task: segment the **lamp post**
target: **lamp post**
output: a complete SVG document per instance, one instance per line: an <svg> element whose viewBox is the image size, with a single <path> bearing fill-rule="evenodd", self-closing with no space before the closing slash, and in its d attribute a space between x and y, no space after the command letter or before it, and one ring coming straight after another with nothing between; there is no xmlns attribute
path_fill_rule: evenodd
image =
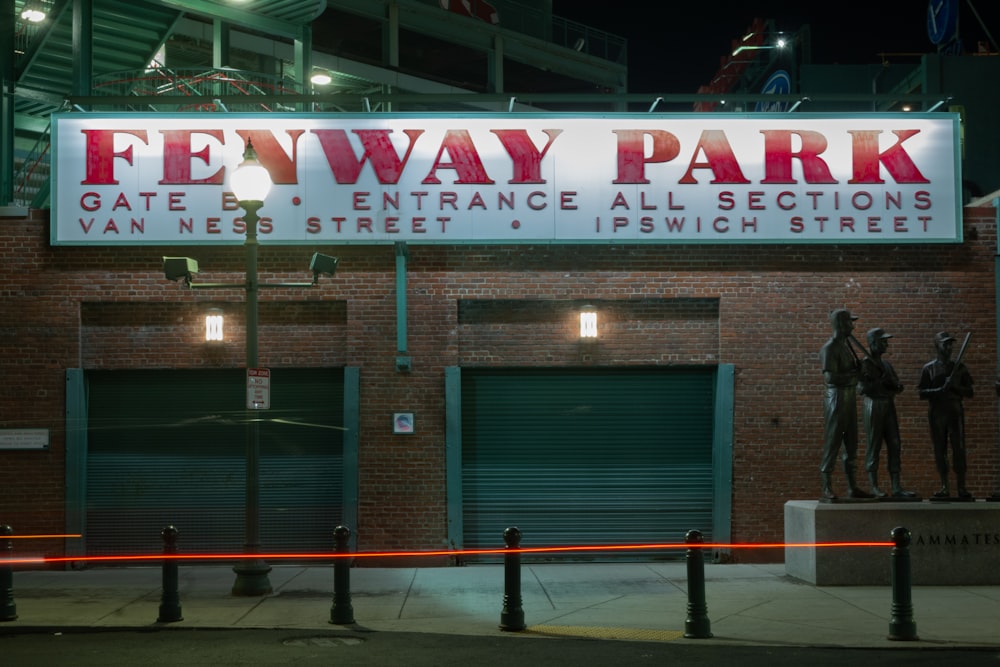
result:
<svg viewBox="0 0 1000 667"><path fill-rule="evenodd" d="M164 276L171 281L183 279L188 288L195 289L244 289L246 293L246 360L248 377L258 364L258 293L261 288L285 288L314 287L322 274L334 276L339 259L314 252L309 267L313 274L313 282L277 283L259 283L258 276L257 212L262 206L272 184L268 172L259 162L252 143L248 140L242 163L231 173L230 186L240 207L244 209L246 273L245 283L194 283L191 276L199 271L198 261L187 257L163 257ZM260 421L254 412L267 407L251 401L248 389L246 431L245 531L244 558L233 568L237 576L232 589L233 595L246 596L266 595L273 591L268 577L271 568L260 557Z"/></svg>
<svg viewBox="0 0 1000 667"><path fill-rule="evenodd" d="M231 175L230 184L239 205L245 212L246 237L244 242L246 271L246 366L248 370L258 366L258 295L259 291L258 268L257 212L262 206L272 184L269 174L259 162L249 139L242 162ZM254 408L248 404L247 409L245 507L245 530L244 559L233 568L237 576L232 589L233 595L246 596L266 595L273 591L268 575L272 568L256 555L260 553L260 424L254 413Z"/></svg>

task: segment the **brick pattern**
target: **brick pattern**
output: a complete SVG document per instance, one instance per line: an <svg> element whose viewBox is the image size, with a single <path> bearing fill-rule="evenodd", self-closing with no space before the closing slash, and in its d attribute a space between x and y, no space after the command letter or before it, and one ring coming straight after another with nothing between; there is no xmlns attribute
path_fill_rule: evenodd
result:
<svg viewBox="0 0 1000 667"><path fill-rule="evenodd" d="M915 392L920 367L934 356L932 337L937 330L974 334L966 359L977 385L976 397L966 402L971 491L982 497L998 488L996 370L995 209L965 209L965 243L955 246L565 246L411 247L408 265L408 345L414 371L396 373L395 259L392 247L261 247L261 280L272 282L308 281L307 261L314 250L341 257L338 275L309 290L278 289L261 292L260 357L263 366L360 366L361 397L358 546L362 549L438 549L447 546L443 376L446 366L641 366L731 363L736 367L732 538L742 542L781 541L785 500L817 498L822 434L822 381L816 352L830 335L827 311L845 305L858 315L857 336L878 325L894 334L888 354L907 388L897 402L902 423L904 484L926 496L937 488L925 411ZM25 533L62 532L65 519L65 369L241 367L244 359L243 290L191 290L164 281L159 262L162 255L195 255L207 281L242 282L243 256L241 247L117 248L50 247L47 211L32 211L27 219L0 220L0 428L51 428L51 447L45 452L0 451L5 493L0 494L0 520ZM585 344L576 339L575 309L586 302L599 308L600 340ZM206 347L201 318L208 306L222 307L227 317L227 343ZM399 410L416 413L416 434L392 435L391 414ZM18 543L19 552L59 553L62 544ZM738 560L782 560L781 552L737 552Z"/></svg>
<svg viewBox="0 0 1000 667"><path fill-rule="evenodd" d="M717 299L560 299L538 300L530 298L516 300L462 300L458 302L460 355L458 364L464 367L477 366L579 365L584 366L643 366L667 363L714 363L718 358L719 316ZM579 338L579 311L586 304L599 311L599 342ZM683 352L676 340L683 339Z"/></svg>
<svg viewBox="0 0 1000 667"><path fill-rule="evenodd" d="M82 367L88 369L118 369L135 367L136 355L152 355L159 367L178 368L244 367L246 357L245 343L246 329L245 303L241 302L207 300L201 295L201 300L146 303L114 302L83 302L80 306ZM266 357L279 366L313 367L343 366L346 303L342 301L305 301L291 300L286 302L264 302L259 304L258 323L258 339L262 352L266 344ZM224 341L206 343L204 318L209 308L221 309L224 319ZM302 292L290 296L301 300Z"/></svg>

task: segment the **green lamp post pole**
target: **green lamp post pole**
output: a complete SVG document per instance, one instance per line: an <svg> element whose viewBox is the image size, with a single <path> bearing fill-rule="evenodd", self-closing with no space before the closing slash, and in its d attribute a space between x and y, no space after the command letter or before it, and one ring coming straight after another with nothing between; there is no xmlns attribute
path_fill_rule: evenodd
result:
<svg viewBox="0 0 1000 667"><path fill-rule="evenodd" d="M258 295L259 291L258 268L257 212L261 207L271 184L270 177L258 160L252 144L248 141L243 161L232 174L231 185L239 204L245 211L246 238L244 243L246 263L246 363L248 369L256 368L259 362L258 345ZM245 532L244 559L233 568L237 576L231 594L239 596L256 596L269 594L273 591L268 575L271 569L258 555L260 550L260 430L255 408L248 403L247 409L245 505Z"/></svg>
<svg viewBox="0 0 1000 667"><path fill-rule="evenodd" d="M313 253L309 268L314 276L311 282L260 283L258 276L258 213L272 185L269 173L259 162L252 143L248 140L242 163L232 172L229 185L240 207L244 209L245 236L245 283L194 283L191 275L198 273L198 261L188 257L163 257L164 277L173 281L183 278L190 289L244 289L246 294L246 360L248 381L251 369L256 369L259 363L258 346L258 296L261 288L311 288L316 286L321 275L334 275L338 265L338 258L320 253ZM269 407L258 402L248 389L246 431L245 532L244 556L233 569L237 576L231 592L239 596L258 596L273 592L268 576L271 569L260 556L260 429L259 410Z"/></svg>

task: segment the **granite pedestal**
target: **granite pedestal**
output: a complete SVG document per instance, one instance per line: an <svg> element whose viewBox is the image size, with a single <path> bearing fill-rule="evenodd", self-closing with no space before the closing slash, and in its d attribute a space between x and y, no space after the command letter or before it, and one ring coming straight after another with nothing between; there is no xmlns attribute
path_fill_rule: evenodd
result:
<svg viewBox="0 0 1000 667"><path fill-rule="evenodd" d="M785 543L865 542L870 541L891 542L890 533L895 526L903 526L912 532L911 561L912 584L919 586L944 585L1000 585L1000 502L893 502L823 503L816 501L788 501L784 509ZM890 547L785 547L785 571L789 575L816 585L890 585Z"/></svg>

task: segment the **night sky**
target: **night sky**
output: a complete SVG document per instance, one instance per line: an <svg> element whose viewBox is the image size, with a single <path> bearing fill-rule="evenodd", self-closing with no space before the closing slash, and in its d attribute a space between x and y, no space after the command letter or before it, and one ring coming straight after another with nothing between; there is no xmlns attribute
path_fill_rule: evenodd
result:
<svg viewBox="0 0 1000 667"><path fill-rule="evenodd" d="M927 36L927 0L796 0L707 0L683 3L671 0L553 0L555 14L625 37L629 40L630 93L695 93L699 85L708 83L717 71L721 57L729 54L731 41L741 35L754 18L774 19L777 30L795 31L805 24L810 25L813 63L823 64L860 64L881 62L879 53L897 54L930 53L936 49ZM1000 1L991 0L965 0L957 0L960 8L959 31L965 50L974 50L978 41L988 39L970 7L975 8L995 40L1000 39ZM916 62L915 56L889 55L890 62Z"/></svg>

